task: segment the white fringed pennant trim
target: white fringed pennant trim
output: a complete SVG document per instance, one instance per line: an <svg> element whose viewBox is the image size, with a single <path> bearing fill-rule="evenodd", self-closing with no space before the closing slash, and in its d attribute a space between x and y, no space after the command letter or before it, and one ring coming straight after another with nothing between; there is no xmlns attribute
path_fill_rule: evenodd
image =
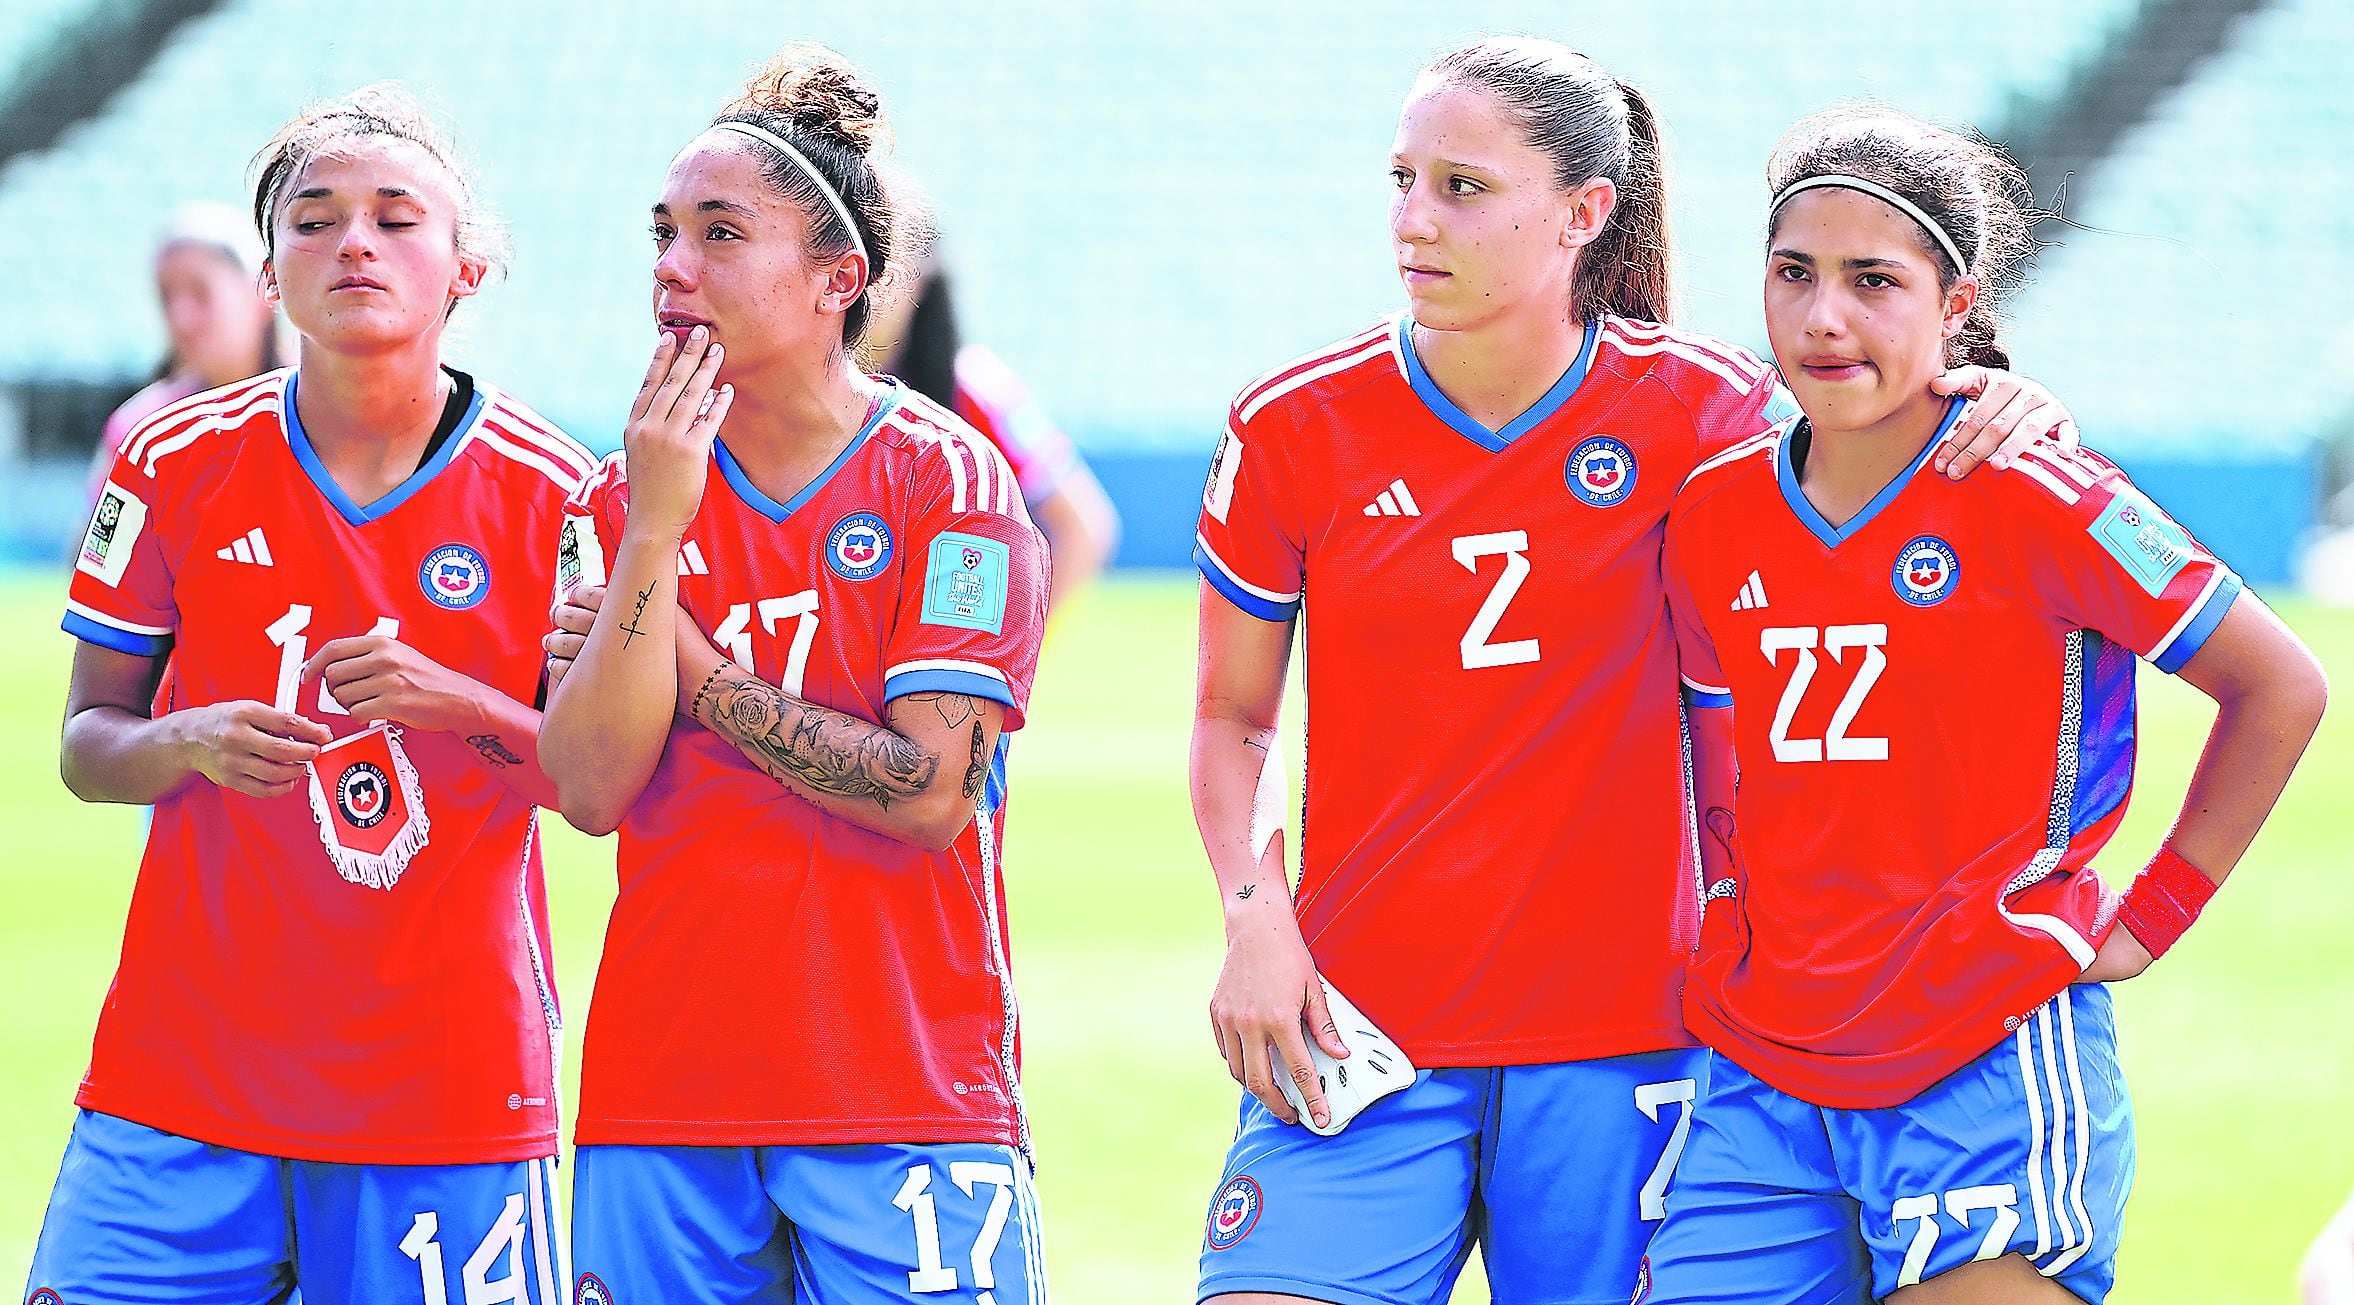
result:
<svg viewBox="0 0 2354 1305"><path fill-rule="evenodd" d="M311 810L319 830L323 848L342 878L350 883L389 891L397 882L416 853L428 845L430 829L419 776L401 744L399 728L385 728L386 742L409 817L403 832L380 854L346 848L340 841L316 765L310 767L309 794Z"/></svg>

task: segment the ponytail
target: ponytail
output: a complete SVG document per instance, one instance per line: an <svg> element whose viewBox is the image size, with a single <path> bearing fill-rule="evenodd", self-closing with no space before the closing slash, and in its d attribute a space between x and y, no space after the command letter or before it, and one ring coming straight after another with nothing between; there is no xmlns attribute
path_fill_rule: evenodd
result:
<svg viewBox="0 0 2354 1305"><path fill-rule="evenodd" d="M1627 123L1627 158L1622 180L1614 178L1618 203L1598 238L1580 256L1573 279L1573 302L1586 318L1607 314L1664 323L1672 316L1671 238L1664 186L1664 158L1656 117L1639 89L1619 80L1615 87L1624 100Z"/></svg>

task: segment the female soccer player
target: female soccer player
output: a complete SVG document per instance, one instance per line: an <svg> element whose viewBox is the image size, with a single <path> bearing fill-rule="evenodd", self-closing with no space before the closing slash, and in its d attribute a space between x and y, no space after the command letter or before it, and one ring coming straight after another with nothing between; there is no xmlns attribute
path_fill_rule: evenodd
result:
<svg viewBox="0 0 2354 1305"><path fill-rule="evenodd" d="M311 1301L558 1301L562 1239L551 1231L557 1033L533 807L556 796L536 761L538 659L530 646L555 578L546 546L593 459L528 409L440 362L445 321L496 264L499 245L444 137L400 88L380 85L304 112L259 155L254 217L268 248L267 288L299 333L299 366L172 404L134 431L109 475L77 565L64 627L79 638L61 747L65 781L83 800L155 805L122 950L27 1288L35 1301L277 1302L296 1289ZM149 709L167 655L175 682L164 711Z"/></svg>
<svg viewBox="0 0 2354 1305"><path fill-rule="evenodd" d="M796 45L775 57L674 160L655 213L654 316L665 333L625 431L625 447L574 500L561 569L609 589L550 706L546 751L567 818L588 831L621 830L620 881L586 1040L574 1208L581 1302L901 1301L918 1292L1018 1305L1044 1300L1039 1236L1016 1065L1016 1024L1001 903L1002 734L1020 726L1039 646L1047 580L1043 548L1001 454L951 414L852 363L875 286L911 235L878 174L881 109L863 74L826 49Z"/></svg>
<svg viewBox="0 0 2354 1305"><path fill-rule="evenodd" d="M275 310L263 294L260 282L265 247L246 221L227 205L197 202L173 210L157 248L154 267L158 296L169 340L169 351L157 377L111 413L95 451L92 469L92 502L132 429L164 407L201 391L223 387L281 366Z"/></svg>
<svg viewBox="0 0 2354 1305"><path fill-rule="evenodd" d="M2021 174L1990 147L1886 111L1848 108L1799 123L1774 151L1765 297L1771 346L1805 414L1701 465L1673 503L1665 562L1686 680L1701 706L1728 706L1739 800L1727 765L1701 768L1713 848L1701 945L1684 1004L1688 1027L1717 1053L1649 1264L1653 1302L2101 1302L2109 1293L2134 1149L2106 982L2135 976L2174 943L2250 845L2317 725L2327 690L2313 656L2239 580L2098 454L2043 445L2019 453L2012 474L1956 482L1918 474L1958 407L1929 383L1955 361L2004 366L1993 309L2028 249ZM2090 867L2124 811L2132 780L2136 655L2215 697L2219 714L2179 817L2152 861L2119 897ZM1996 684L1957 692L1954 666L2001 667Z"/></svg>
<svg viewBox="0 0 2354 1305"><path fill-rule="evenodd" d="M934 249L921 258L913 291L883 303L861 352L878 371L897 377L918 393L949 409L993 442L1007 458L1029 510L1050 545L1052 573L1049 611L1062 610L1103 571L1118 546L1120 515L1080 453L1012 368L984 345L964 343L955 309L949 269Z"/></svg>
<svg viewBox="0 0 2354 1305"><path fill-rule="evenodd" d="M1205 580L1193 766L1195 808L1226 910L1229 945L1210 1015L1230 1072L1250 1090L1208 1225L1199 1292L1227 1301L1442 1302L1475 1240L1498 1301L1624 1301L1691 1118L1700 1060L1680 1022L1677 993L1698 920L1685 821L1674 651L1657 574L1662 530L1673 489L1727 434L1767 428L1777 389L1771 371L1741 348L1667 328L1669 259L1657 127L1641 94L1555 42L1490 39L1448 54L1426 69L1404 108L1392 156L1392 235L1409 314L1268 374L1238 397L1207 488L1196 557ZM1274 1078L1290 1072L1318 1125L1331 1119L1302 1038L1302 1016L1330 1056L1348 1050L1327 1009L1320 973L1427 1072L1328 1138L1299 1127ZM1309 757L1300 894L1294 906L1279 848L1251 835L1303 589L1308 592ZM1957 475L2000 441L2000 427L1958 438ZM1363 1085L1381 1066L1343 1059Z"/></svg>

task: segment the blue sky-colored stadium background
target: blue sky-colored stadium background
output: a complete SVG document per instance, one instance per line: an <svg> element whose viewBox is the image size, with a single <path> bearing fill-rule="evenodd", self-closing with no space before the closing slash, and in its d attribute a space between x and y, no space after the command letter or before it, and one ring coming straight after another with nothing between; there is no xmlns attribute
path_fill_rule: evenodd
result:
<svg viewBox="0 0 2354 1305"><path fill-rule="evenodd" d="M762 56L787 39L823 39L871 68L898 123L901 158L932 192L950 239L968 333L1008 357L1085 447L1129 517L1126 563L1182 564L1199 472L1227 397L1251 376L1391 309L1398 300L1385 242L1386 152L1398 103L1424 59L1471 34L1519 30L1565 38L1648 90L1669 128L1684 323L1760 348L1758 260L1765 152L1789 121L1836 100L1867 94L1936 118L1998 129L2052 98L2141 8L2134 0L1883 5L1679 0L1639 3L974 3L922 0L732 7L429 1L365 10L293 0L235 0L184 27L144 75L52 149L0 170L0 381L133 378L152 368L162 347L148 258L159 215L192 196L241 202L247 158L302 101L381 77L403 78L454 124L517 239L512 276L462 311L453 354L602 448L614 443L648 346L646 212L666 161ZM2317 451L2354 408L2354 176L2342 148L2354 135L2354 15L2335 0L2283 0L2258 11L2070 190L2071 231L2016 306L2015 355L2081 413L2088 441L2120 458L2255 580L2279 580L2315 512ZM16 0L0 18L1 80L95 0ZM32 473L8 497L19 541L78 513Z"/></svg>

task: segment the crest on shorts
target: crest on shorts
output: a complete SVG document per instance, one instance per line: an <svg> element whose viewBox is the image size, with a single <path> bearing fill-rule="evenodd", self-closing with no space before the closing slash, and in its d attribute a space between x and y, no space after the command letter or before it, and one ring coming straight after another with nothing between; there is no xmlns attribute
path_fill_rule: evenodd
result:
<svg viewBox="0 0 2354 1305"><path fill-rule="evenodd" d="M52 1290L45 1287L32 1292L25 1305L63 1305L62 1298Z"/></svg>
<svg viewBox="0 0 2354 1305"><path fill-rule="evenodd" d="M329 744L309 764L309 799L322 845L341 877L353 884L388 890L395 885L415 855L428 844L430 829L418 774L402 746L398 728L382 724Z"/></svg>
<svg viewBox="0 0 2354 1305"><path fill-rule="evenodd" d="M1256 1181L1247 1175L1238 1175L1226 1183L1219 1191L1210 1209L1207 1231L1207 1243L1212 1250L1225 1250L1240 1242L1254 1227L1263 1207L1263 1195Z"/></svg>
<svg viewBox="0 0 2354 1305"><path fill-rule="evenodd" d="M1637 478L1637 463L1632 450L1622 441L1606 436L1594 436L1580 443L1571 454L1564 472L1568 486L1579 499L1594 507L1612 507L1624 501L1631 493Z"/></svg>
<svg viewBox="0 0 2354 1305"><path fill-rule="evenodd" d="M577 1280L573 1305L612 1305L613 1297L606 1285L592 1273L582 1273Z"/></svg>
<svg viewBox="0 0 2354 1305"><path fill-rule="evenodd" d="M1635 1289L1630 1305L1641 1305L1649 1298L1652 1288L1652 1273L1648 1256L1644 1256L1639 1265Z"/></svg>
<svg viewBox="0 0 2354 1305"><path fill-rule="evenodd" d="M1958 577L1958 558L1952 547L1941 538L1930 534L1913 538L1900 550L1892 578L1895 593L1911 605L1926 607L1940 603L1952 593Z"/></svg>
<svg viewBox="0 0 2354 1305"><path fill-rule="evenodd" d="M893 545L888 527L880 516L872 512L861 511L845 516L828 533L825 560L836 574L847 580L862 581L877 574L889 563Z"/></svg>
<svg viewBox="0 0 2354 1305"><path fill-rule="evenodd" d="M491 577L487 561L480 552L465 544L448 543L429 553L420 569L420 585L427 597L440 607L451 610L463 610L475 606L486 597Z"/></svg>

